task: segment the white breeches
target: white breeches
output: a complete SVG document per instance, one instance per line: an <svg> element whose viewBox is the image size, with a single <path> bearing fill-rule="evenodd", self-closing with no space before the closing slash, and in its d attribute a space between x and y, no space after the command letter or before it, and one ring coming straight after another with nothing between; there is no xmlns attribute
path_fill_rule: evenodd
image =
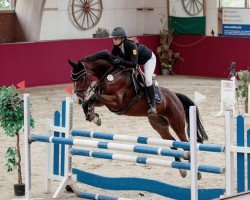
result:
<svg viewBox="0 0 250 200"><path fill-rule="evenodd" d="M145 83L147 87L152 85L152 78L155 70L156 64L156 57L154 53L152 51L152 55L151 59L148 60L144 65L145 81Z"/></svg>

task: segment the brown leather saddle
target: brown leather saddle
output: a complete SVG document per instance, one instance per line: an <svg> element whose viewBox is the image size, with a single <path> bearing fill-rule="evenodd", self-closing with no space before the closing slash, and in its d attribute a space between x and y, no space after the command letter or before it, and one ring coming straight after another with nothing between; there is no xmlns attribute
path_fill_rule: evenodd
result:
<svg viewBox="0 0 250 200"><path fill-rule="evenodd" d="M136 93L137 94L139 94L141 90L145 96L147 97L145 86L145 76L141 69L139 68L135 69L134 69L131 76L132 82L134 86ZM153 77L153 83L155 94L155 102L159 104L160 102L161 104L162 98L161 93L159 89L158 85L156 85L155 77Z"/></svg>

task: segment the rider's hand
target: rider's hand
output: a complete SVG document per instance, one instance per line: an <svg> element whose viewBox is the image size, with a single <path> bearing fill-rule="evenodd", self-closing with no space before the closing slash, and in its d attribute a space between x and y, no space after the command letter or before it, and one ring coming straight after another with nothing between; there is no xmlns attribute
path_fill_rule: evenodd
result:
<svg viewBox="0 0 250 200"><path fill-rule="evenodd" d="M117 66L121 65L121 60L117 58L115 59L114 60L114 65Z"/></svg>

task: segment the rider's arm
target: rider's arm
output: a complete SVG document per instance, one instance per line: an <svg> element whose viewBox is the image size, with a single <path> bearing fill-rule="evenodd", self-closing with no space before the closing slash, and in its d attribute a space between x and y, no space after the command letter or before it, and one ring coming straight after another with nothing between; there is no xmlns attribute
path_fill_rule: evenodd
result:
<svg viewBox="0 0 250 200"><path fill-rule="evenodd" d="M138 63L138 52L137 45L134 43L132 41L128 47L128 52L130 55L130 61L128 61L121 59L121 65L124 65L125 67L136 68L136 67Z"/></svg>

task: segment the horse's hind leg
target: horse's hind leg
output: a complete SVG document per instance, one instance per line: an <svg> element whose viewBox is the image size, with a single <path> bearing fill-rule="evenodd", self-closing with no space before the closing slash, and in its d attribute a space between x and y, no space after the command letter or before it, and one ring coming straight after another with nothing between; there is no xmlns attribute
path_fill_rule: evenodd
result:
<svg viewBox="0 0 250 200"><path fill-rule="evenodd" d="M178 115L177 111L175 114L170 117L168 117L168 121L170 126L173 130L179 139L179 140L183 142L187 142L189 141L185 131L185 120L184 115L182 118L181 114Z"/></svg>
<svg viewBox="0 0 250 200"><path fill-rule="evenodd" d="M169 126L168 120L161 116L148 116L149 121L152 127L159 133L162 138L162 139L171 140L175 140L171 134L170 135ZM186 170L182 169L179 169L179 171L181 175L183 178L186 177L187 174ZM180 162L181 162L181 159L176 157L175 156L175 161ZM173 149L178 150L175 148L171 147L171 149Z"/></svg>
<svg viewBox="0 0 250 200"><path fill-rule="evenodd" d="M189 141L185 132L185 119L181 120L180 119L179 117L178 119L178 115L174 115L176 116L172 116L171 120L169 117L169 124L176 134L180 140L181 141L185 142L189 142ZM197 173L198 180L200 180L202 176L200 171L199 173L198 171L198 175ZM189 164L190 162L190 157L188 160ZM178 121L180 123L175 123ZM190 151L188 150L186 149L186 151Z"/></svg>

